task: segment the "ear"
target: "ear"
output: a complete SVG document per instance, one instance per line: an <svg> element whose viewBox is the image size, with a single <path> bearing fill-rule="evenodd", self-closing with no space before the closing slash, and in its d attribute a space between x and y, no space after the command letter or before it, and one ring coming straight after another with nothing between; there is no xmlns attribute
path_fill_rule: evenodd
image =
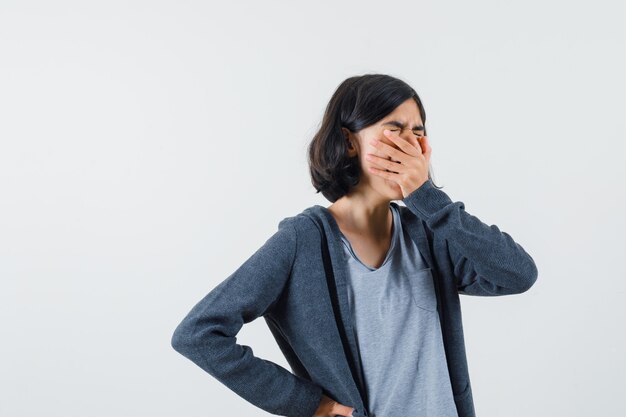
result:
<svg viewBox="0 0 626 417"><path fill-rule="evenodd" d="M343 127L341 127L341 130L343 135L345 139L349 141L351 139L350 136L351 136L350 133L351 133L347 128Z"/></svg>
<svg viewBox="0 0 626 417"><path fill-rule="evenodd" d="M348 149L348 153L349 157L354 157L357 153L357 139L353 133L348 129L344 127L341 127L342 132Z"/></svg>

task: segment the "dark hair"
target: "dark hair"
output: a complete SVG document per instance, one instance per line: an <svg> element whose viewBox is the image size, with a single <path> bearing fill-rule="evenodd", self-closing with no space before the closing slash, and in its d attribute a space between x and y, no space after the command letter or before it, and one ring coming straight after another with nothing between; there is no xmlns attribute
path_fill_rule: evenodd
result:
<svg viewBox="0 0 626 417"><path fill-rule="evenodd" d="M416 91L405 82L397 78L383 74L366 74L348 78L340 84L328 103L320 127L308 147L308 159L312 183L317 193L321 192L329 201L334 202L348 193L360 180L361 165L358 157L347 157L347 142L341 130L344 127L355 133L381 120L407 99L412 98L416 101L424 127L426 136L426 116L424 108ZM431 180L431 171L429 166L428 176Z"/></svg>

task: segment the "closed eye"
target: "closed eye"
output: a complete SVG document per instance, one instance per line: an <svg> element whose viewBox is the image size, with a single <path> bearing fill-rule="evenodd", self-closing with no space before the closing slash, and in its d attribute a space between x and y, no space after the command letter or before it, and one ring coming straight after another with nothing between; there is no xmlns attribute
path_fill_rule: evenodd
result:
<svg viewBox="0 0 626 417"><path fill-rule="evenodd" d="M414 132L416 131L413 132L416 137L421 137L422 133L420 132ZM400 131L400 129L389 129L389 130L394 132L396 131Z"/></svg>

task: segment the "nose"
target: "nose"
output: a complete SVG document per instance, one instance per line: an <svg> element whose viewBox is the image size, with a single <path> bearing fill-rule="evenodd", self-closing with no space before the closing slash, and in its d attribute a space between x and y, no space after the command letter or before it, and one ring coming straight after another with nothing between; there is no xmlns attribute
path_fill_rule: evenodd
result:
<svg viewBox="0 0 626 417"><path fill-rule="evenodd" d="M417 136L412 130L408 129L403 129L399 134L402 138L414 146L419 146L419 140ZM425 131L419 135L421 136L426 135ZM398 148L397 146L394 147Z"/></svg>
<svg viewBox="0 0 626 417"><path fill-rule="evenodd" d="M415 133L412 130L408 129L404 129L400 132L400 136L407 140L415 139L416 137Z"/></svg>

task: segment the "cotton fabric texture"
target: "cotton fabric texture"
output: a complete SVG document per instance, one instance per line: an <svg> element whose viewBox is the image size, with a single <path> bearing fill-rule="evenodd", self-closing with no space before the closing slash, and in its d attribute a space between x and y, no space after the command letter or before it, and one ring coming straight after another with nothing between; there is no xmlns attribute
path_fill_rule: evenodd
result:
<svg viewBox="0 0 626 417"><path fill-rule="evenodd" d="M345 405L354 407L353 417L368 417L366 393L361 383L363 376L358 365L357 347L347 296L347 258L342 246L340 228L326 207L315 205L279 222L277 231L237 269L195 304L174 330L171 340L172 347L250 403L272 414L293 417L312 417L316 410L323 394ZM511 236L494 225L488 225L466 211L463 201L453 202L447 194L429 180L401 200L407 207L394 203L400 212L402 225L418 247L426 265L431 271L447 367L458 417L475 417L471 385L465 349L459 295L498 296L524 293L536 282L538 271L534 260ZM251 346L236 344L236 336L242 325L262 316L289 364L291 371L271 361L255 356Z"/></svg>
<svg viewBox="0 0 626 417"><path fill-rule="evenodd" d="M432 274L414 241L403 228L397 204L391 204L392 224L391 244L382 263L377 268L363 262L355 252L349 239L343 233L341 237L348 260L347 291L357 346L358 358L364 380L360 381L365 391L367 400L366 407L371 417L400 416L427 417L458 417L447 367Z"/></svg>

